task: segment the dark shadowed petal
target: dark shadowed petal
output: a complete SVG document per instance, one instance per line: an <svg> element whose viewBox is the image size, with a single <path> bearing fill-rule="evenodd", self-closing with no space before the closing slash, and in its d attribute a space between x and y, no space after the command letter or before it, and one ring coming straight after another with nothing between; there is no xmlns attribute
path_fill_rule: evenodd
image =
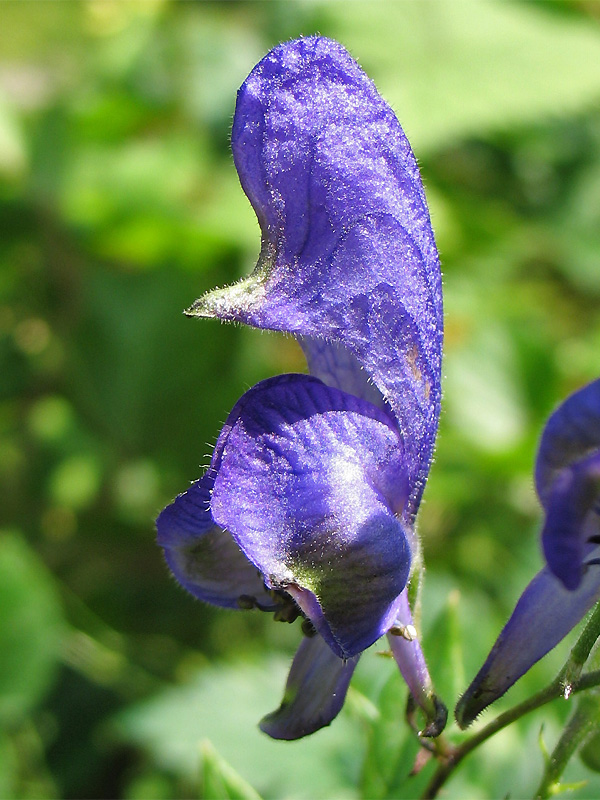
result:
<svg viewBox="0 0 600 800"><path fill-rule="evenodd" d="M207 474L162 511L157 520L158 543L164 550L166 560L176 579L191 593L202 600L215 605L232 608L239 608L238 598L243 595L256 597L261 602L269 603L270 599L265 589L263 580L254 565L249 562L231 536L214 523L209 510L209 503L212 480Z"/></svg>
<svg viewBox="0 0 600 800"><path fill-rule="evenodd" d="M588 456L595 450L600 450L600 379L577 391L564 401L549 418L542 435L536 463L535 476L537 491L545 508L548 500L549 493L557 476L563 469Z"/></svg>
<svg viewBox="0 0 600 800"><path fill-rule="evenodd" d="M595 547L594 538L598 533L598 519L600 499L600 451L560 471L546 495L546 519L542 534L542 541L544 552L549 568L563 583L567 589L577 589L582 578L586 556Z"/></svg>
<svg viewBox="0 0 600 800"><path fill-rule="evenodd" d="M303 375L286 375L263 381L244 395L227 420L229 432L222 451L211 500L211 512L216 523L230 531L248 558L260 569L270 587L284 589L292 596L339 657L352 657L373 643L393 622L397 599L406 582L410 565L410 550L403 524L394 516L406 506L407 486L401 441L389 415L368 402L325 385L318 379Z"/></svg>
<svg viewBox="0 0 600 800"><path fill-rule="evenodd" d="M289 740L297 739L310 734L330 724L342 708L351 678L360 656L345 660L341 659L333 653L331 649L319 635L310 638L304 638L295 656L286 685L283 699L279 709L263 718L260 724L261 730L273 738Z"/></svg>
<svg viewBox="0 0 600 800"><path fill-rule="evenodd" d="M289 42L274 49L258 64L239 91L232 136L234 158L243 186L259 218L264 240L255 273L235 286L210 293L192 306L189 314L241 321L258 327L289 331L309 339L307 354L314 364L320 359L311 341L319 339L344 350L362 367L392 409L403 438L410 496L408 517L416 512L429 468L439 415L442 331L441 280L437 253L416 160L393 112L345 49L328 39L313 37ZM346 370L346 360L334 357L333 363Z"/></svg>
<svg viewBox="0 0 600 800"><path fill-rule="evenodd" d="M460 727L467 727L480 712L502 695L536 662L557 645L580 620L600 597L600 567L592 564L586 571L578 589L574 591L567 590L555 576L546 568L536 576L523 593L511 617L501 633L484 665L457 705L456 717Z"/></svg>

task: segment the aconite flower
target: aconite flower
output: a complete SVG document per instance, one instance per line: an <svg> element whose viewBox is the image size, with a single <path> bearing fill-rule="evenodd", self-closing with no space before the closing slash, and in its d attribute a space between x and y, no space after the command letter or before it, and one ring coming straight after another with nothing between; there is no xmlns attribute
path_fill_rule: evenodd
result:
<svg viewBox="0 0 600 800"><path fill-rule="evenodd" d="M256 66L239 90L232 132L232 149L241 184L257 215L263 240L255 272L232 286L211 292L193 304L188 315L234 321L265 329L284 331L296 337L306 356L310 374L286 374L260 382L240 398L223 427L206 474L163 511L157 520L158 538L173 574L189 592L209 603L230 608L259 609L287 622L301 616L304 636L293 663L281 707L262 721L261 728L275 738L297 739L328 724L339 711L360 653L389 631L393 651L415 701L425 710L428 735L439 733L445 721L445 711L434 695L409 608L407 589L418 548L414 523L431 463L439 416L442 333L441 281L438 257L418 168L408 142L391 108L343 47L328 39L310 36L277 46Z"/></svg>
<svg viewBox="0 0 600 800"><path fill-rule="evenodd" d="M469 725L481 711L503 694L535 663L558 644L600 598L600 379L575 392L551 415L542 434L535 470L536 489L545 514L541 537L546 566L528 585L483 666L457 706L457 720L462 727Z"/></svg>

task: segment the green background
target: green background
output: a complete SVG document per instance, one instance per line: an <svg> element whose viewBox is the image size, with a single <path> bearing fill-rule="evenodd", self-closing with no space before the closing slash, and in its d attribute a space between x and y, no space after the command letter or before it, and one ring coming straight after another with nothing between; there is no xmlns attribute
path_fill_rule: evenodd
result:
<svg viewBox="0 0 600 800"><path fill-rule="evenodd" d="M259 227L238 183L228 144L236 90L262 54L283 39L320 32L344 43L397 112L421 166L444 271L446 329L444 404L436 456L418 522L428 568L423 613L425 644L435 683L451 708L481 663L525 584L541 564L538 542L540 512L531 481L535 451L544 420L559 400L600 373L600 4L595 2L521 2L482 0L186 2L88 0L84 2L3 2L0 18L0 796L86 798L253 797L247 782L266 798L412 797L429 772L404 784L416 752L403 721L404 688L392 665L372 649L362 659L345 708L332 727L298 744L272 742L255 730L258 719L279 704L287 665L301 635L298 626L275 625L265 614L217 611L192 600L170 578L153 537L156 512L203 472L225 415L245 389L269 375L306 369L299 349L291 338L186 318L180 312L204 291L248 273L259 251ZM551 749L570 707L558 702L492 740L466 763L447 788L448 798L527 796L535 789L544 762L538 732ZM506 699L515 703L551 678L568 651L565 643L521 680ZM575 759L565 778L593 781L576 796L600 795L600 781Z"/></svg>

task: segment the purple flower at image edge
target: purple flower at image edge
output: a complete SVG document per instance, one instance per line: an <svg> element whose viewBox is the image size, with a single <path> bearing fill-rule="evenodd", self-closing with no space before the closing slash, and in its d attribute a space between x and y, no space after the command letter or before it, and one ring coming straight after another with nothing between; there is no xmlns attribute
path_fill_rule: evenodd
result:
<svg viewBox="0 0 600 800"><path fill-rule="evenodd" d="M457 705L456 716L461 727L467 727L479 713L503 694L535 663L556 646L600 599L600 379L575 392L550 416L542 435L535 468L536 489L545 514L541 537L546 565L527 586L482 668Z"/></svg>
<svg viewBox="0 0 600 800"><path fill-rule="evenodd" d="M259 328L289 332L299 340L311 374L286 374L260 382L241 397L223 426L207 472L159 515L158 541L177 580L198 599L227 608L258 608L285 622L302 617L303 638L293 662L280 709L264 718L260 728L274 738L297 739L328 725L340 709L360 654L385 633L413 698L427 716L426 735L437 735L446 723L445 707L436 699L412 619L407 590L418 552L415 520L430 467L440 412L443 319L439 262L417 163L397 119L363 71L340 44L317 36L278 45L255 67L238 92L232 135L232 150L240 181L257 215L262 233L261 251L254 273L230 287L208 293L189 308L188 315L241 322Z"/></svg>

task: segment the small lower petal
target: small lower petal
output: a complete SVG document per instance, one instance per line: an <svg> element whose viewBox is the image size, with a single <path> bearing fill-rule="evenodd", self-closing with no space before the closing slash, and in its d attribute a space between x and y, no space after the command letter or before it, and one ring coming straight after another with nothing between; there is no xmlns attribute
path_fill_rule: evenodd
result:
<svg viewBox="0 0 600 800"><path fill-rule="evenodd" d="M330 724L340 711L344 702L351 677L358 662L359 656L346 660L338 658L324 640L319 636L304 638L295 656L287 681L283 699L279 709L264 717L260 724L261 730L275 739L294 740L308 735Z"/></svg>
<svg viewBox="0 0 600 800"><path fill-rule="evenodd" d="M447 720L447 709L434 694L432 683L422 649L414 626L406 589L400 594L397 610L396 623L388 633L388 639L392 653L415 702L423 711L428 721L422 735L431 736L438 736L444 728Z"/></svg>

